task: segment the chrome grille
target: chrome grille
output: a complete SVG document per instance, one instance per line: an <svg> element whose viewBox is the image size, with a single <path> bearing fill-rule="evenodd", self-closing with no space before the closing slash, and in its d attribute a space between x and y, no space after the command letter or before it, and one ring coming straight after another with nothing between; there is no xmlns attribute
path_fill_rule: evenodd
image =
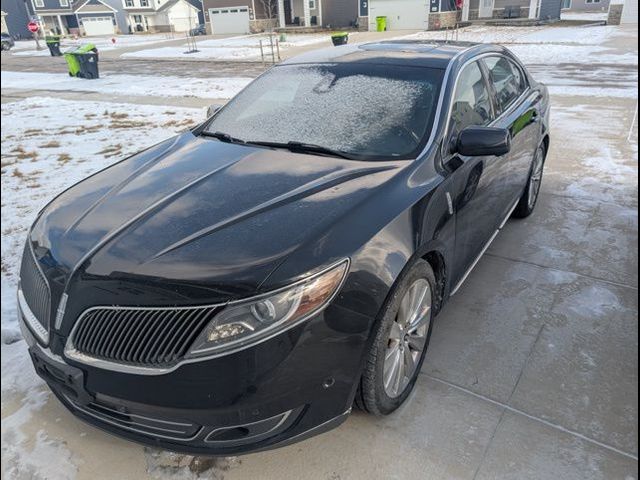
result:
<svg viewBox="0 0 640 480"><path fill-rule="evenodd" d="M49 330L50 304L50 291L47 281L39 267L33 253L29 240L28 239L22 257L20 276L20 287L29 308L40 325L48 332Z"/></svg>
<svg viewBox="0 0 640 480"><path fill-rule="evenodd" d="M191 423L171 421L163 419L155 419L151 417L140 415L126 411L119 411L114 408L98 402L93 402L87 405L81 405L65 395L66 400L72 404L75 408L84 413L105 422L130 431L173 440L191 440L196 437L201 429L201 426Z"/></svg>
<svg viewBox="0 0 640 480"><path fill-rule="evenodd" d="M215 307L158 308L100 307L88 310L81 317L71 337L73 349L83 355L114 363L152 367L165 367L170 366L182 358L195 338L219 310Z"/></svg>

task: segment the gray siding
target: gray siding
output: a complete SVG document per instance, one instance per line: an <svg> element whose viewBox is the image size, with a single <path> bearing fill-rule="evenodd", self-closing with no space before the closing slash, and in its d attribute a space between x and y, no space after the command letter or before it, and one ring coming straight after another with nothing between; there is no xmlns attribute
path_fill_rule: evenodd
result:
<svg viewBox="0 0 640 480"><path fill-rule="evenodd" d="M560 19L562 0L541 0L540 11L539 20L547 20Z"/></svg>
<svg viewBox="0 0 640 480"><path fill-rule="evenodd" d="M115 15L116 20L116 24L118 28L121 33L128 33L128 25L126 20L127 14L123 9L123 5L122 0L103 0L104 3L110 6L116 10Z"/></svg>
<svg viewBox="0 0 640 480"><path fill-rule="evenodd" d="M18 38L32 38L32 35L27 28L30 16L28 8L31 8L22 0L1 0L1 9L8 14L5 18L9 34Z"/></svg>

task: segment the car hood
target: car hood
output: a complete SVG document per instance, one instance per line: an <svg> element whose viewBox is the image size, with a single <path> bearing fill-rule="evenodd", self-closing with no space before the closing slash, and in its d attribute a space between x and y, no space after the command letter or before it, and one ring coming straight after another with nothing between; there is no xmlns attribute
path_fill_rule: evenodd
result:
<svg viewBox="0 0 640 480"><path fill-rule="evenodd" d="M225 143L186 132L99 172L65 191L45 208L32 228L31 239L41 263L53 266L59 284L77 276L89 282L107 278L139 285L155 285L163 291L158 300L179 291L178 284L202 287L196 295L203 303L250 294L289 255L310 239L320 237L322 232L394 175L404 162L364 162Z"/></svg>

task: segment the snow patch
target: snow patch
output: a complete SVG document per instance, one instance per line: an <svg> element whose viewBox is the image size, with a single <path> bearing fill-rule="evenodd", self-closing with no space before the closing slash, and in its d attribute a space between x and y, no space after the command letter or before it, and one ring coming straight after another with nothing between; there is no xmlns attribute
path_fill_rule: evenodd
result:
<svg viewBox="0 0 640 480"><path fill-rule="evenodd" d="M141 96L190 97L221 99L231 98L246 86L253 79L242 77L202 78L192 78L165 76L103 75L98 79L88 80L71 77L65 74L25 72L1 71L1 80L3 88L24 89L40 89L62 91L71 91L94 92L107 94Z"/></svg>

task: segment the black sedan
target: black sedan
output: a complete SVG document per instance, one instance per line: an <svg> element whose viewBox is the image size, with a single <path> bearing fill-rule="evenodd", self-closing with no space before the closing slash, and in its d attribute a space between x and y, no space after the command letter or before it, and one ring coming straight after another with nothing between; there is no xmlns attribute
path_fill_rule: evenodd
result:
<svg viewBox="0 0 640 480"><path fill-rule="evenodd" d="M41 211L30 231L23 256L18 294L22 328L36 369L64 405L77 416L105 430L145 444L197 454L227 455L279 447L333 428L346 419L354 404L375 415L390 414L408 398L425 358L435 316L462 283L509 217L527 217L535 207L549 144L549 94L507 49L489 45L392 41L334 48L291 59L267 71L199 126L111 166L66 190Z"/></svg>

